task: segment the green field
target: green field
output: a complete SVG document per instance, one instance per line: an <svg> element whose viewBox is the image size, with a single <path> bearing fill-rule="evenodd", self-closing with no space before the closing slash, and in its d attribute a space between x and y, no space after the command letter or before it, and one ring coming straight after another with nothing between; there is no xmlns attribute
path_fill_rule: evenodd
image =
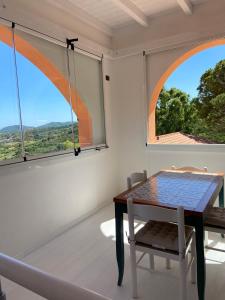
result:
<svg viewBox="0 0 225 300"><path fill-rule="evenodd" d="M41 127L33 128L26 128L24 132L24 146L26 155L34 156L53 152L57 152L74 148L74 144L72 140L72 126L68 123L50 123ZM21 157L22 153L21 136L17 126L11 126L0 131L0 160L5 160L19 158ZM78 128L77 124L74 124L75 141L75 145L79 147L78 140Z"/></svg>

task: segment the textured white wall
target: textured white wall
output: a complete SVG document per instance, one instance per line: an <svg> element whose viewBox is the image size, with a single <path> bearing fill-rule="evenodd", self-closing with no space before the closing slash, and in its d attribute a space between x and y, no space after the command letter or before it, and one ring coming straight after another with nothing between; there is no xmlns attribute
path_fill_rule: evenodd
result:
<svg viewBox="0 0 225 300"><path fill-rule="evenodd" d="M112 98L116 107L116 127L115 129L117 134L118 142L117 149L118 147L117 155L120 168L121 187L124 187L126 183L126 176L132 172L144 169L149 167L147 164L147 155L148 153L146 145L146 116L147 108L144 96L143 75L143 55L138 55L114 61L112 73Z"/></svg>
<svg viewBox="0 0 225 300"><path fill-rule="evenodd" d="M107 139L110 148L99 152L89 152L76 158L72 155L40 160L9 166L0 166L0 252L20 257L36 248L65 230L83 218L112 200L113 196L119 192L118 164L116 158L116 137L114 131L114 123L116 123L116 116L114 116L114 107L110 90L110 82L105 82L105 92ZM26 1L9 0L7 4L7 8L0 11L0 15L63 40L67 37L79 36L80 46L92 51L108 53L105 47L109 47L111 42L110 38L104 34L84 24L80 21L76 22L56 9L48 9L41 5L30 4L33 8L26 5ZM104 59L104 66L105 74L111 74L111 65L110 60ZM57 18L58 24L54 23Z"/></svg>
<svg viewBox="0 0 225 300"><path fill-rule="evenodd" d="M110 83L107 82L105 86L105 95L107 118L106 122L107 126L107 137L110 148L99 152L95 151L82 154L76 158L72 155L40 160L13 165L0 167L0 251L10 255L21 256L38 247L50 239L59 234L90 213L100 207L112 201L113 196L119 192L118 164L116 159L115 134L113 129L116 118L113 113L114 111L110 95ZM105 69L106 74L110 74L110 62L106 60Z"/></svg>
<svg viewBox="0 0 225 300"><path fill-rule="evenodd" d="M0 189L1 193L0 200L0 251L13 255L22 255L36 248L56 235L60 233L90 212L110 201L118 190L116 179L116 164L113 160L113 154L111 149L97 153L85 154L76 159L72 157L38 161L10 167L1 167L0 172Z"/></svg>

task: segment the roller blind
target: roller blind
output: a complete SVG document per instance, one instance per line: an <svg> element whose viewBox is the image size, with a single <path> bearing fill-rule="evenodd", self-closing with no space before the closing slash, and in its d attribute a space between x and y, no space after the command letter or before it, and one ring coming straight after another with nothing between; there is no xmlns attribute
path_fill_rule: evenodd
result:
<svg viewBox="0 0 225 300"><path fill-rule="evenodd" d="M104 105L103 84L102 65L102 61L93 58L80 53L75 52L73 53L74 75L74 83L79 95L84 103L86 105L91 118L92 128L92 145L106 144L105 121Z"/></svg>
<svg viewBox="0 0 225 300"><path fill-rule="evenodd" d="M72 111L70 100L70 90L68 74L67 53L66 48L52 43L46 40L22 31L15 28L14 33L15 39L16 59L20 98L22 119L24 135L24 147L26 156L41 156L52 153L57 153L63 151L70 151L74 149L74 143L79 143L78 138L77 119L74 111Z"/></svg>

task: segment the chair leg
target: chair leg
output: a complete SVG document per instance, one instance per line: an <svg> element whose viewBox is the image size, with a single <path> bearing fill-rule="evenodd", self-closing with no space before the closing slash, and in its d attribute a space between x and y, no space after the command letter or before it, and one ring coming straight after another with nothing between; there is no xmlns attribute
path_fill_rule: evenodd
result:
<svg viewBox="0 0 225 300"><path fill-rule="evenodd" d="M166 261L166 267L167 269L171 269L171 264L170 259L167 258Z"/></svg>
<svg viewBox="0 0 225 300"><path fill-rule="evenodd" d="M132 292L133 298L137 298L138 297L137 294L137 272L136 259L136 255L135 246L134 244L133 246L131 241L130 248L130 254L131 268L132 288Z"/></svg>
<svg viewBox="0 0 225 300"><path fill-rule="evenodd" d="M196 261L196 246L195 235L194 233L193 238L191 246L191 259L193 259L192 265L191 268L191 281L194 285L196 282L196 274L197 270Z"/></svg>
<svg viewBox="0 0 225 300"><path fill-rule="evenodd" d="M204 245L205 247L208 246L208 231L204 231Z"/></svg>
<svg viewBox="0 0 225 300"><path fill-rule="evenodd" d="M186 259L182 259L182 261L180 261L180 299L183 300L187 300L187 283L186 272L186 268L187 264Z"/></svg>
<svg viewBox="0 0 225 300"><path fill-rule="evenodd" d="M150 269L153 270L155 269L154 255L153 254L149 254L149 255Z"/></svg>

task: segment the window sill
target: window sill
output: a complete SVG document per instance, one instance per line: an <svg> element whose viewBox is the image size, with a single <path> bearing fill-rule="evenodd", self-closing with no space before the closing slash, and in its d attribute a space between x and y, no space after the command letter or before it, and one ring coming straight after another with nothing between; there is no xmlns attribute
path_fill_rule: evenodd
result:
<svg viewBox="0 0 225 300"><path fill-rule="evenodd" d="M58 155L51 155L43 157L37 157L26 161L20 160L14 161L10 163L9 164L10 160L6 162L8 163L0 162L0 176L9 173L14 173L19 172L25 170L39 169L52 165L71 162L72 163L78 160L92 157L101 153L105 152L109 147L106 145L105 146L101 145L102 146L97 146L94 148L84 148L78 156L75 156L73 152L62 153Z"/></svg>
<svg viewBox="0 0 225 300"><path fill-rule="evenodd" d="M184 144L147 144L147 147L149 151L170 151L175 152L173 151L182 152L225 152L225 144L198 144L194 145Z"/></svg>

